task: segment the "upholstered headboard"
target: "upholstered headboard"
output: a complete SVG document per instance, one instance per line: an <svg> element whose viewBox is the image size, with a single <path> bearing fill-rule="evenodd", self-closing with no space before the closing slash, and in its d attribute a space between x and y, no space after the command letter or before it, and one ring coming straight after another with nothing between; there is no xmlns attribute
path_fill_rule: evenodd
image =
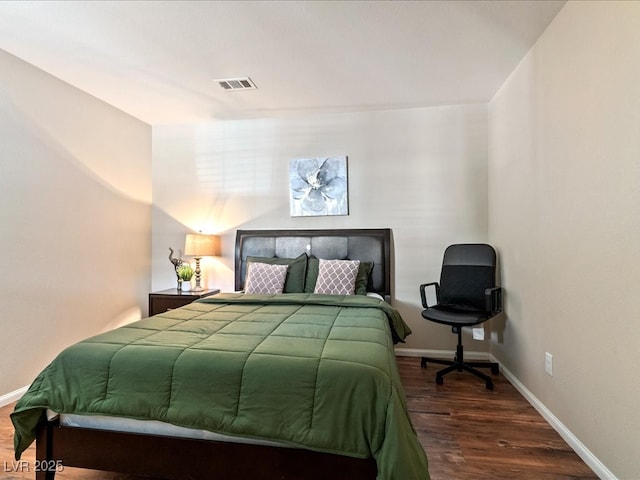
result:
<svg viewBox="0 0 640 480"><path fill-rule="evenodd" d="M391 229L337 229L335 230L238 230L236 235L235 256L235 290L243 290L246 271L246 260L248 256L267 257L294 258L304 253L323 259L345 259L367 261L373 261L374 265L370 278L367 290L378 293L388 299L391 295Z"/></svg>

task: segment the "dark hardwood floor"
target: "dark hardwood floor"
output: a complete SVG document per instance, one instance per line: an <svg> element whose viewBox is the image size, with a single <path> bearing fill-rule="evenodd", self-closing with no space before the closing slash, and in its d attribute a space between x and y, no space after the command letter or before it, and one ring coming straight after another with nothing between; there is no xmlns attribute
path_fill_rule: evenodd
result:
<svg viewBox="0 0 640 480"><path fill-rule="evenodd" d="M527 480L594 479L598 478L564 441L506 379L500 375L495 377L493 391L486 391L483 382L468 374L455 372L446 376L442 386L435 384L434 378L438 365L429 365L426 371L421 369L417 358L399 357L398 364L406 395L409 410L421 443L427 452L432 480L489 480L510 479ZM13 404L0 409L0 478L7 480L35 479L33 472L15 471L13 456L13 430L9 417ZM142 477L84 470L67 467L55 477L60 480L134 480ZM23 465L34 467L35 449L32 445L23 456Z"/></svg>
<svg viewBox="0 0 640 480"><path fill-rule="evenodd" d="M398 364L412 421L429 460L429 468L432 480L510 479L527 480L594 479L598 478L560 436L502 375L494 376L494 391L487 391L483 381L470 374L454 372L445 376L443 385L435 384L435 372L444 366L431 364L424 370L420 368L418 358L398 357Z"/></svg>

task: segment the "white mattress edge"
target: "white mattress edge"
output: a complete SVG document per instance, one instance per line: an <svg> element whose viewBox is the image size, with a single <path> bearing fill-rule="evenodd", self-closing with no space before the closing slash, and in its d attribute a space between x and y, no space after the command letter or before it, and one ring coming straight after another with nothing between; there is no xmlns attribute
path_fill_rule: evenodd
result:
<svg viewBox="0 0 640 480"><path fill-rule="evenodd" d="M216 433L210 431L183 427L154 420L140 420L127 418L98 415L59 414L47 408L47 417L50 421L58 417L62 426L134 433L159 435L226 442L291 448L296 448L291 445L274 441L260 439L240 437Z"/></svg>

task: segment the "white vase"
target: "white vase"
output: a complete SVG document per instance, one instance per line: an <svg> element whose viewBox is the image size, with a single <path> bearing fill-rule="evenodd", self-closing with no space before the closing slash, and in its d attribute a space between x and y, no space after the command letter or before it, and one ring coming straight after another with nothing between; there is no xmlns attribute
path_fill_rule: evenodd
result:
<svg viewBox="0 0 640 480"><path fill-rule="evenodd" d="M182 286L181 290L184 292L188 292L191 291L191 281L183 280L182 282Z"/></svg>

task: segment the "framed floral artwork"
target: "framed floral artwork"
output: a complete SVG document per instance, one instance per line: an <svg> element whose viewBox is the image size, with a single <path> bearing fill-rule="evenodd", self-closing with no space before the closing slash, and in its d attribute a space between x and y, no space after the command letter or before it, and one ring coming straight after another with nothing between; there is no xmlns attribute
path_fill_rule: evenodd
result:
<svg viewBox="0 0 640 480"><path fill-rule="evenodd" d="M348 215L347 157L342 155L337 157L296 159L290 161L289 170L290 194L290 211L292 217L307 216Z"/></svg>

